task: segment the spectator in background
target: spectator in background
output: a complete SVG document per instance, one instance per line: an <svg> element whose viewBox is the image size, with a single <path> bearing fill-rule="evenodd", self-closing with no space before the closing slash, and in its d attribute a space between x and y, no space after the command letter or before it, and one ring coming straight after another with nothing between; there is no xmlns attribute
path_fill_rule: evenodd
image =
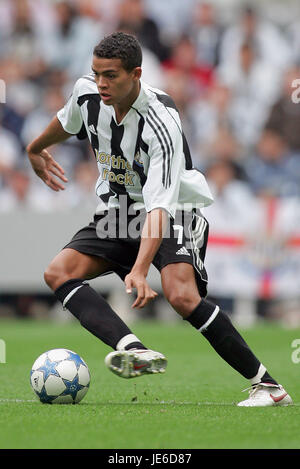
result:
<svg viewBox="0 0 300 469"><path fill-rule="evenodd" d="M211 2L207 1L197 0L191 15L190 36L196 45L197 55L197 60L199 63L203 63L209 66L215 67L219 62L219 50L223 29L217 20L215 7Z"/></svg>
<svg viewBox="0 0 300 469"><path fill-rule="evenodd" d="M147 83L151 83L151 86L164 90L165 88L165 81L166 79L161 63L155 54L147 48L143 47L142 49L143 53L143 68L142 75L141 79ZM122 32L131 32L127 30Z"/></svg>
<svg viewBox="0 0 300 469"><path fill-rule="evenodd" d="M13 0L10 2L4 2L1 6L0 34L1 39L0 46L0 55L2 58L9 57L19 61L26 70L30 71L35 62L41 61L44 54L43 30L40 26L36 18L34 5L29 0ZM42 4L38 2L38 10Z"/></svg>
<svg viewBox="0 0 300 469"><path fill-rule="evenodd" d="M234 247L235 240L237 240L237 246L240 239L248 239L253 233L258 231L259 224L255 223L257 210L256 198L245 181L240 179L235 164L228 160L215 159L208 165L206 172L206 176L214 197L214 203L209 207L202 209L204 216L208 219L210 226L209 248L207 253L206 260L212 280L212 286L210 292L212 299L221 303L223 308L230 314L234 313L233 321L242 320L247 323L248 315L244 300L241 305L238 301L248 298L249 278L254 275L251 267L251 273L245 274L245 254L247 263L247 247L245 252L245 245L240 248ZM239 305L242 309L239 314Z"/></svg>
<svg viewBox="0 0 300 469"><path fill-rule="evenodd" d="M218 79L227 86L231 90L235 119L235 132L241 143L246 146L250 146L255 144L266 121L270 108L278 97L280 88L280 74L274 67L259 58L253 42L245 42L241 44L239 52L239 60L232 63L222 63L217 71Z"/></svg>
<svg viewBox="0 0 300 469"><path fill-rule="evenodd" d="M14 168L14 170L9 172L6 179L6 187L1 191L0 196L0 212L10 212L15 210L18 208L24 208L24 206L27 206L29 189L30 187L30 178L29 173L25 170L18 169Z"/></svg>
<svg viewBox="0 0 300 469"><path fill-rule="evenodd" d="M41 133L41 130L45 128L49 123L54 113L58 111L63 106L65 102L65 97L62 88L58 86L52 86L50 85L43 89L43 93L42 98L38 106L30 113L25 118L21 134L22 141L24 148L30 143L36 134Z"/></svg>
<svg viewBox="0 0 300 469"><path fill-rule="evenodd" d="M208 91L207 95L205 99L198 99L195 103L195 96L189 86L189 76L179 70L173 70L166 73L166 91L174 100L181 116L183 130L188 141L194 166L200 170L204 170L210 163L216 159L232 162L237 165L237 168L242 175L241 163L240 162L244 155L244 151L238 140L234 134L234 117L231 102L231 94L228 88L222 84L215 82Z"/></svg>
<svg viewBox="0 0 300 469"><path fill-rule="evenodd" d="M299 153L300 158L300 103L293 102L292 97L293 89L292 84L295 79L300 78L300 67L295 65L287 70L284 76L281 94L278 100L272 107L265 126L266 129L271 130L282 135L282 136L292 151Z"/></svg>
<svg viewBox="0 0 300 469"><path fill-rule="evenodd" d="M154 0L144 0L145 8L151 18L155 21L159 28L161 37L163 42L171 46L189 29L190 23L190 16L196 0L174 0L170 1Z"/></svg>
<svg viewBox="0 0 300 469"><path fill-rule="evenodd" d="M74 170L74 178L70 186L67 191L63 192L59 204L59 206L62 202L65 208L70 207L75 208L86 209L93 213L95 206L99 201L96 195L91 194L91 188L96 184L97 178L97 170L96 163L91 151L89 153L90 157L90 161L83 161L77 164Z"/></svg>
<svg viewBox="0 0 300 469"><path fill-rule="evenodd" d="M255 46L259 58L265 62L282 70L291 63L292 58L290 48L287 40L276 25L262 18L256 10L251 6L245 6L242 10L236 24L229 26L225 32L221 41L220 56L220 62L223 64L227 63L232 64L239 60L239 52L242 44L246 42L252 42Z"/></svg>
<svg viewBox="0 0 300 469"><path fill-rule="evenodd" d="M90 73L90 64L91 60L90 51L101 39L104 35L104 28L96 12L93 15L92 4L88 10L81 7L80 11L75 3L60 0L55 3L55 19L49 40L47 55L48 55L49 63L52 67L68 70L70 80L78 78L86 73Z"/></svg>
<svg viewBox="0 0 300 469"><path fill-rule="evenodd" d="M22 164L10 171L6 179L6 184L0 193L0 212L4 213L13 212L19 210L29 209L44 212L53 211L54 207L52 202L54 198L50 191L46 190L39 184L32 183L32 178L26 166Z"/></svg>
<svg viewBox="0 0 300 469"><path fill-rule="evenodd" d="M191 111L193 106L193 102L194 96L189 86L189 79L187 75L180 70L176 69L165 72L165 90L167 94L169 94L174 101L179 113L180 113L183 130L189 143L189 147L193 146L192 145L193 134L192 121L192 116Z"/></svg>
<svg viewBox="0 0 300 469"><path fill-rule="evenodd" d="M97 169L90 153L91 160L78 162L74 167L74 177L67 191L55 195L46 187L29 173L28 168L26 164L15 167L6 172L5 177L5 184L0 191L0 213L6 213L18 210L28 209L40 212L47 212L60 211L77 208L93 211L97 202L97 196L91 196L90 189L96 182L97 176Z"/></svg>
<svg viewBox="0 0 300 469"><path fill-rule="evenodd" d="M1 118L0 121L0 198L1 196L1 191L5 185L8 177L18 163L20 158L21 148L18 140L14 134L1 126Z"/></svg>
<svg viewBox="0 0 300 469"><path fill-rule="evenodd" d="M12 21L11 30L2 43L4 49L1 55L12 55L17 59L22 61L25 66L35 57L40 53L37 38L33 25L32 17L28 1L16 0L12 2Z"/></svg>
<svg viewBox="0 0 300 469"><path fill-rule="evenodd" d="M214 74L213 73L213 67L200 63L197 59L197 54L195 46L191 40L187 35L183 35L178 41L173 48L169 59L163 62L163 65L166 71L173 71L177 70L182 73L186 74L188 81L188 86L196 98L203 96L213 83Z"/></svg>
<svg viewBox="0 0 300 469"><path fill-rule="evenodd" d="M243 179L244 178L243 174L242 163L244 155L243 150L241 146L233 134L228 128L220 126L216 131L208 146L206 150L207 162L208 163L217 159L221 161L227 162L235 167L236 175Z"/></svg>
<svg viewBox="0 0 300 469"><path fill-rule="evenodd" d="M253 194L245 180L240 178L240 169L234 162L229 160L215 159L210 162L205 173L215 200L213 205L205 210L209 216L211 221L214 225L214 228L218 227L221 231L225 229L222 221L226 216L227 220L230 213L230 223L228 227L229 231L234 230L233 223L236 222L238 227L242 219L249 224L248 213L245 207L249 207L253 202Z"/></svg>
<svg viewBox="0 0 300 469"><path fill-rule="evenodd" d="M216 81L208 91L206 99L200 99L194 103L190 108L190 122L191 128L190 132L192 136L191 145L191 150L195 166L200 170L206 167L210 160L218 157L228 159L241 157L242 151L234 133L234 125L235 121L232 104L232 99L231 92L228 87L217 81Z"/></svg>
<svg viewBox="0 0 300 469"><path fill-rule="evenodd" d="M20 61L12 57L8 57L0 62L0 76L6 85L6 103L1 105L2 116L1 123L3 126L15 134L18 139L19 137L24 119L37 105L40 99L41 89L38 84L29 79Z"/></svg>
<svg viewBox="0 0 300 469"><path fill-rule="evenodd" d="M298 19L294 21L286 28L286 33L290 44L292 56L292 62L295 64L300 64L300 20Z"/></svg>
<svg viewBox="0 0 300 469"><path fill-rule="evenodd" d="M11 105L11 98L16 97L15 101L23 103L27 99L34 99L33 94L37 94L33 89L34 85L41 85L41 80L47 73L49 63L49 47L51 44L51 31L53 28L54 19L52 14L53 8L49 3L42 0L13 0L10 2L4 0L0 4L0 56L4 62L4 75L6 75L7 64L11 72L12 67L18 68L18 73L23 79L23 83L21 88L18 83L17 90L13 88L8 100Z"/></svg>
<svg viewBox="0 0 300 469"><path fill-rule="evenodd" d="M144 0L122 0L120 4L119 13L119 21L116 29L119 31L127 31L135 35L141 44L142 47L151 51L161 61L166 60L169 55L168 47L160 40L160 33L156 23L153 19L147 16L145 9Z"/></svg>
<svg viewBox="0 0 300 469"><path fill-rule="evenodd" d="M244 161L244 169L251 187L256 195L262 197L300 197L300 159L299 154L293 154L287 144L280 134L270 130L264 130L259 141L255 152Z"/></svg>

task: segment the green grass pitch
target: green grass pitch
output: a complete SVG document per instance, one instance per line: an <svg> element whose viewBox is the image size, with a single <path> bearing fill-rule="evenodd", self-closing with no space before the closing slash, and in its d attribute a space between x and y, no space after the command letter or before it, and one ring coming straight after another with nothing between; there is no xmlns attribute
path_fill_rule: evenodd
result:
<svg viewBox="0 0 300 469"><path fill-rule="evenodd" d="M234 404L248 395L240 392L248 386L248 382L221 360L201 335L182 321L172 323L140 322L132 325L133 332L137 334L147 346L165 353L169 361L166 373L162 375L150 375L128 380L122 379L109 372L104 365L104 357L111 350L87 332L76 322L62 324L40 321L11 321L1 320L0 337L6 344L6 363L0 363L0 449L22 448L63 449L81 448L118 449L238 449L283 449L300 447L299 425L300 407L300 365L292 362L292 342L300 336L300 330L288 330L275 325L263 325L241 332L258 357L268 368L269 372L283 384L294 399L295 405L289 407L253 408L238 408ZM38 355L52 348L67 348L79 353L88 364L92 377L89 391L81 403L77 405L48 405L39 403L30 386L29 378L31 366Z"/></svg>

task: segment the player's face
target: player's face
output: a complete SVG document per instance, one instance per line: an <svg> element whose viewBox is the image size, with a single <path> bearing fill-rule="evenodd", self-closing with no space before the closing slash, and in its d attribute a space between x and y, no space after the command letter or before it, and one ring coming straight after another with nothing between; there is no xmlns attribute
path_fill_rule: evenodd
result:
<svg viewBox="0 0 300 469"><path fill-rule="evenodd" d="M127 104L130 106L135 99L136 99L139 88L139 81L141 74L141 68L137 67L129 72L123 68L121 59L107 59L94 56L93 59L92 68L99 93L103 102L108 105L118 105Z"/></svg>

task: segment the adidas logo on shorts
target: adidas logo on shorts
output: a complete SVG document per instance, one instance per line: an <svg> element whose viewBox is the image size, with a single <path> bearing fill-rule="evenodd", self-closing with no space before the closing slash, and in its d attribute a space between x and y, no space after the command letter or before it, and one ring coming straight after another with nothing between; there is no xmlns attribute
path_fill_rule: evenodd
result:
<svg viewBox="0 0 300 469"><path fill-rule="evenodd" d="M190 256L190 254L184 245L183 247L179 249L176 253L176 255L185 255Z"/></svg>

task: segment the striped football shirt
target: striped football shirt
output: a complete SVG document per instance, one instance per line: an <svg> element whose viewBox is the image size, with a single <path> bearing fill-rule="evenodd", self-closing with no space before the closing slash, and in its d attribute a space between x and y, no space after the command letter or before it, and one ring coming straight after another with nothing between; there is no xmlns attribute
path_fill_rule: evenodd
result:
<svg viewBox="0 0 300 469"><path fill-rule="evenodd" d="M142 81L139 95L121 122L117 123L114 107L102 102L92 74L81 77L76 83L71 96L66 104L56 115L65 131L71 134L85 136L89 138L99 168L99 176L95 188L99 201L97 212L113 207L120 208L120 195L125 196L128 204L139 203L139 207L144 207L148 212L156 208L164 208L173 218L177 209L184 205L188 207L201 207L211 204L213 199L204 176L197 170L193 168L189 148L182 130L179 114L171 97L162 91L148 85Z"/></svg>

